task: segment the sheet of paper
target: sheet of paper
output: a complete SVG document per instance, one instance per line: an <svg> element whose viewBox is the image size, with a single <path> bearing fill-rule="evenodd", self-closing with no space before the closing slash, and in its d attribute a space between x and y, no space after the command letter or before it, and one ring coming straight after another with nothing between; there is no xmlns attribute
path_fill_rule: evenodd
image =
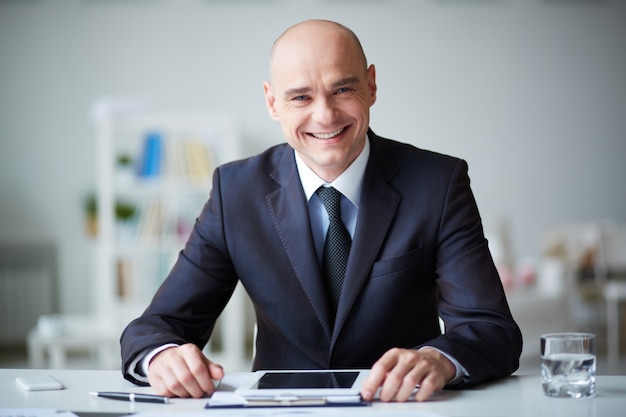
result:
<svg viewBox="0 0 626 417"><path fill-rule="evenodd" d="M250 377L250 375L243 374L239 374L231 375L227 374L221 381L218 387L216 392L233 392L236 388L240 386L247 381Z"/></svg>
<svg viewBox="0 0 626 417"><path fill-rule="evenodd" d="M241 406L246 404L246 400L241 396L233 392L223 391L215 391L211 397L208 401L209 406Z"/></svg>
<svg viewBox="0 0 626 417"><path fill-rule="evenodd" d="M312 407L310 408L271 408L267 409L263 408L245 409L213 410L205 410L204 412L176 413L176 417L205 417L209 416L248 417L319 417L344 417L348 415L352 415L364 417L371 416L386 416L393 415L393 417L446 417L442 415L414 410L400 410L392 409L390 413L385 412L384 409L373 409L369 408L365 409L360 408L358 413L347 413L345 408ZM164 413L139 413L132 417L165 417L172 416Z"/></svg>

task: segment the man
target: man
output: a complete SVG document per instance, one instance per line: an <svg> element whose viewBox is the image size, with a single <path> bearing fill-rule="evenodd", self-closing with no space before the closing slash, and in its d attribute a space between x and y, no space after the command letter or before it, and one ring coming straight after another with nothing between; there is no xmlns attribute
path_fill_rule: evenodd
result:
<svg viewBox="0 0 626 417"><path fill-rule="evenodd" d="M361 394L368 401L379 391L381 401L406 401L419 385L415 398L420 402L444 387L458 388L509 375L517 368L522 343L521 333L512 318L483 233L480 217L471 191L466 162L379 137L369 128L369 110L376 100L375 66L368 66L360 42L350 30L334 22L314 20L291 26L275 43L271 51L270 81L263 84L269 116L279 122L288 143L273 147L256 157L222 166L215 171L211 194L180 257L145 313L128 326L121 338L125 377L137 383L149 382L157 392L168 396L199 397L214 390L212 380L223 378L224 370L201 353L216 320L240 279L255 306L258 329L255 369L372 368ZM347 253L338 274L329 260L341 251L325 249L326 231L336 227ZM338 216L329 216L319 186L341 191ZM332 299L324 276L339 275L338 291ZM438 315L444 320L446 332L441 336Z"/></svg>

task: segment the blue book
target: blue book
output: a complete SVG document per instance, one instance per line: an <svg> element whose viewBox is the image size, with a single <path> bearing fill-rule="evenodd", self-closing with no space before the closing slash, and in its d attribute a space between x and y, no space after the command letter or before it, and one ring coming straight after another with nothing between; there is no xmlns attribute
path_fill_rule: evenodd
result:
<svg viewBox="0 0 626 417"><path fill-rule="evenodd" d="M162 136L160 132L150 132L145 136L142 161L140 169L139 175L143 177L151 177L160 176L162 168L163 150Z"/></svg>

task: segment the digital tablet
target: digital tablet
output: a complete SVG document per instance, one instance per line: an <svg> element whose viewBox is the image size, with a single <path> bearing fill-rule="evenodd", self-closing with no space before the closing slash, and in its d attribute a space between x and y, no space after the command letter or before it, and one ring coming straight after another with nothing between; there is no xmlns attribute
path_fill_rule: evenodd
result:
<svg viewBox="0 0 626 417"><path fill-rule="evenodd" d="M361 369L349 369L347 370L288 370L256 371L253 376L238 388L234 392L247 398L254 397L316 397L339 396L358 396L365 378L369 375L369 370Z"/></svg>

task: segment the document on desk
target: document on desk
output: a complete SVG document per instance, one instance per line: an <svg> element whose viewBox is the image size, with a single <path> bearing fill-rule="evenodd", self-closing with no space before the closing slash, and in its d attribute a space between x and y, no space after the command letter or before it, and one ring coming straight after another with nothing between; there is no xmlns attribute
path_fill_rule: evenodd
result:
<svg viewBox="0 0 626 417"><path fill-rule="evenodd" d="M348 415L352 415L364 417L371 416L388 416L393 415L393 417L445 417L445 416L417 410L402 410L392 409L388 410L382 409L375 409L371 407L361 410L357 413L353 413L347 414L345 408L331 408L323 407L301 408L245 408L237 410L223 410L226 414L214 414L220 410L197 412L177 412L176 417L206 417L210 416L247 417L344 417ZM138 413L131 417L171 417L172 414L155 412L153 413Z"/></svg>
<svg viewBox="0 0 626 417"><path fill-rule="evenodd" d="M368 406L371 402L363 401L360 396L343 396L313 397L279 396L271 398L251 398L245 397L233 392L226 392L216 391L208 401L206 407L207 409L228 408L265 408L288 407L351 407Z"/></svg>

